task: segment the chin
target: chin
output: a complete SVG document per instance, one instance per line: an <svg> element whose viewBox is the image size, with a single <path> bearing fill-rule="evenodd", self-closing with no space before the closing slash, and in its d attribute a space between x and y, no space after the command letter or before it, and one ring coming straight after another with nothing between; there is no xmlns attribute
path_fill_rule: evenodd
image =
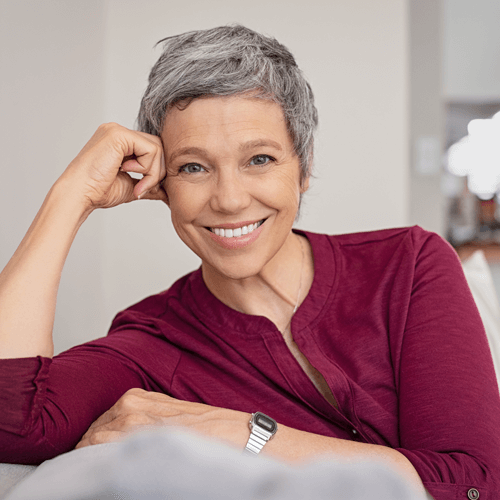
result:
<svg viewBox="0 0 500 500"><path fill-rule="evenodd" d="M241 265L241 262L236 262L232 264L227 261L221 264L213 264L202 260L202 267L208 272L217 274L224 278L235 280L240 280L256 276L261 271L262 267L255 263L252 265Z"/></svg>

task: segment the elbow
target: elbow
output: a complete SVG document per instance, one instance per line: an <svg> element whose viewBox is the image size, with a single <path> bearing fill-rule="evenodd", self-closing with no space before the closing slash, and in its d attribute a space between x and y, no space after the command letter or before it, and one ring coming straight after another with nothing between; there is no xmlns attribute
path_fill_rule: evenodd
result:
<svg viewBox="0 0 500 500"><path fill-rule="evenodd" d="M38 465L61 454L74 448L73 443L56 447L51 444L44 435L31 434L22 436L4 431L0 431L0 462L5 463L29 465Z"/></svg>

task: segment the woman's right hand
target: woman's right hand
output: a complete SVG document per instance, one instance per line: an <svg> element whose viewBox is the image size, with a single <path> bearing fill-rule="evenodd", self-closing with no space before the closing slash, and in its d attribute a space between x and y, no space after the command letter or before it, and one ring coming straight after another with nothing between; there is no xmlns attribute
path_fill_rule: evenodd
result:
<svg viewBox="0 0 500 500"><path fill-rule="evenodd" d="M79 154L70 164L46 196L44 202L22 242L5 268L0 274L0 359L42 356L53 357L52 334L59 283L65 261L77 231L88 215L96 208L112 207L138 198L159 199L167 202L166 193L159 184L165 175L162 141L159 137L126 129L116 124L101 125ZM144 175L141 179L134 179L126 172L134 172Z"/></svg>
<svg viewBox="0 0 500 500"><path fill-rule="evenodd" d="M159 184L166 174L161 138L145 133L131 130L114 123L108 123L100 126L88 142L68 167L61 177L70 180L78 195L82 197L86 211L91 211L97 208L109 208L138 199L157 199L167 202L167 197L165 192ZM142 179L134 179L126 172L133 172L144 175Z"/></svg>

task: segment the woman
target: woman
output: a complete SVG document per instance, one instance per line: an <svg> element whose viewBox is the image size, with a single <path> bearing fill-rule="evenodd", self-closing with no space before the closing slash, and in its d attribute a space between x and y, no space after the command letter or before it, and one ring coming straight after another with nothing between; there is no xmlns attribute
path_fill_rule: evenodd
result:
<svg viewBox="0 0 500 500"><path fill-rule="evenodd" d="M416 227L331 237L291 229L303 194L308 187L313 154L313 134L317 121L312 92L288 50L277 42L238 25L190 33L164 40L164 52L153 69L139 114L140 133L112 124L102 125L54 185L18 250L0 276L0 375L4 403L0 423L3 462L36 463L76 447L116 440L142 425L180 425L239 447L293 462L324 454L356 459L376 459L396 469L421 491L424 487L436 498L495 498L498 491L500 402L491 357L478 313L452 248L437 236ZM169 290L148 298L117 315L108 336L71 349L53 358L52 329L59 277L74 236L91 211L145 198L167 202L177 234L203 261L200 269L178 280ZM141 181L133 180L127 172L143 173Z"/></svg>

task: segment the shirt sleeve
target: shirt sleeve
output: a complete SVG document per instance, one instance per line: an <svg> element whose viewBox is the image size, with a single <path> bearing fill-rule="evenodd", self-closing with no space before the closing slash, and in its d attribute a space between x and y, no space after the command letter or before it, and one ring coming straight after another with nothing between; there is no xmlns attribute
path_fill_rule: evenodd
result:
<svg viewBox="0 0 500 500"><path fill-rule="evenodd" d="M420 475L426 488L436 500L479 498L492 500L500 498L500 443L498 431L500 427L500 398L489 347L481 320L455 251L437 235L422 231L415 234L413 243L416 250L415 269L405 331L400 352L397 384L399 396L400 447L398 451L405 455Z"/></svg>
<svg viewBox="0 0 500 500"><path fill-rule="evenodd" d="M0 462L30 464L37 464L74 448L93 421L110 408L128 390L135 387L151 390L150 379L137 361L138 356L146 364L155 347L148 347L148 338L137 331L126 329L113 335L75 347L51 359L43 357L0 360Z"/></svg>

